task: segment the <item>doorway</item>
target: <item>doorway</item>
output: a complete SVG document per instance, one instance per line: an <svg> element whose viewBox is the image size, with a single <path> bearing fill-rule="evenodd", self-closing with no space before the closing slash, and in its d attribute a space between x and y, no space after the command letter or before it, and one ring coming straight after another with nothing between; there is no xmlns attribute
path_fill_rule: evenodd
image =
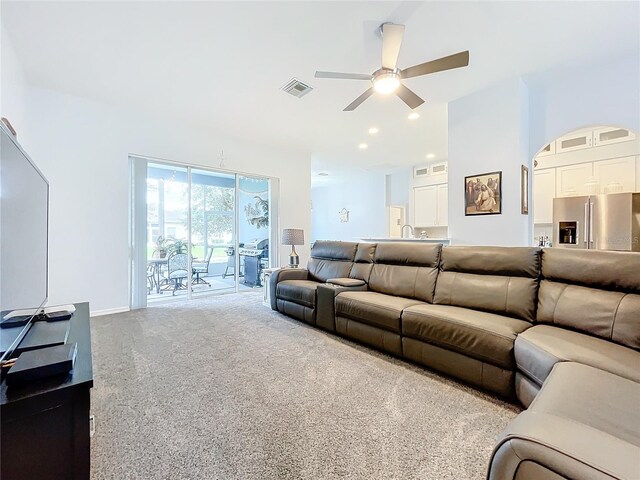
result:
<svg viewBox="0 0 640 480"><path fill-rule="evenodd" d="M263 270L270 267L277 251L275 240L277 212L277 179L141 158L132 156L132 229L131 308L141 308L148 304L169 300L199 298L214 294L253 291L263 288Z"/></svg>
<svg viewBox="0 0 640 480"><path fill-rule="evenodd" d="M402 238L402 227L406 222L406 210L405 206L399 205L392 205L388 207L388 212L389 226L388 230L390 238Z"/></svg>

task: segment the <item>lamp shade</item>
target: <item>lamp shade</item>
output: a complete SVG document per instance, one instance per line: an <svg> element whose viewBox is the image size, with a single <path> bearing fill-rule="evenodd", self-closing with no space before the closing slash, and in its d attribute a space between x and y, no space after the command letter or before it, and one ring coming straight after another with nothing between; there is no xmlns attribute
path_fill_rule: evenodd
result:
<svg viewBox="0 0 640 480"><path fill-rule="evenodd" d="M282 234L282 245L304 245L304 230L300 229L283 229Z"/></svg>

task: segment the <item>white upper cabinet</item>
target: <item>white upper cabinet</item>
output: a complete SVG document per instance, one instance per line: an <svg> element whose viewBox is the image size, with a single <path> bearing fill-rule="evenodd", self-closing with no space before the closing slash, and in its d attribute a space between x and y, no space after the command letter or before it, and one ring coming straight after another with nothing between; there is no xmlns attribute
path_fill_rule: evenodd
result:
<svg viewBox="0 0 640 480"><path fill-rule="evenodd" d="M442 184L437 186L437 221L439 226L448 226L448 184Z"/></svg>
<svg viewBox="0 0 640 480"><path fill-rule="evenodd" d="M438 184L414 188L414 227L448 226L448 184Z"/></svg>
<svg viewBox="0 0 640 480"><path fill-rule="evenodd" d="M437 226L437 185L432 185L430 186L418 187L414 188L414 227L422 227Z"/></svg>
<svg viewBox="0 0 640 480"><path fill-rule="evenodd" d="M593 132L590 130L588 131L577 132L558 138L555 143L555 147L556 153L561 153L578 150L592 147L593 137Z"/></svg>
<svg viewBox="0 0 640 480"><path fill-rule="evenodd" d="M635 134L626 129L611 127L605 127L593 130L593 146L601 146L633 140L636 138Z"/></svg>
<svg viewBox="0 0 640 480"><path fill-rule="evenodd" d="M534 171L533 184L534 214L534 223L539 224L551 224L553 216L553 199L556 195L556 169L552 168Z"/></svg>
<svg viewBox="0 0 640 480"><path fill-rule="evenodd" d="M555 145L555 141L546 145L536 156L541 157L555 154L556 152Z"/></svg>
<svg viewBox="0 0 640 480"><path fill-rule="evenodd" d="M593 174L600 186L600 193L634 192L636 188L635 182L636 176L636 162L635 157L624 157L614 159L594 162L593 167Z"/></svg>
<svg viewBox="0 0 640 480"><path fill-rule="evenodd" d="M588 163L559 167L556 170L556 197L562 197L578 196L588 194L586 185L593 175L593 163Z"/></svg>

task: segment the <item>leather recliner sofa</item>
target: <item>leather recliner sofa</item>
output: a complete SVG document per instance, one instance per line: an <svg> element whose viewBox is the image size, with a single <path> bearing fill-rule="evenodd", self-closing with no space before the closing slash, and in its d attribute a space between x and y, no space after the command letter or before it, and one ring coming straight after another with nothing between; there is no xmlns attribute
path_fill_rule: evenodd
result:
<svg viewBox="0 0 640 480"><path fill-rule="evenodd" d="M354 254L351 261L340 256L342 269L323 276L325 283L317 276L314 256L326 260L336 242L315 242L309 272L285 273L318 282L313 318L323 319L317 326L439 371L507 397L515 395L527 409L506 429L493 454L488 475L491 480L507 479L616 478L640 478L640 342L640 255L632 253L580 251L513 247L443 247L439 245L396 243L365 244L339 243L340 247ZM272 309L291 314L287 302L294 297L278 286L283 277L278 276L271 279Z"/></svg>

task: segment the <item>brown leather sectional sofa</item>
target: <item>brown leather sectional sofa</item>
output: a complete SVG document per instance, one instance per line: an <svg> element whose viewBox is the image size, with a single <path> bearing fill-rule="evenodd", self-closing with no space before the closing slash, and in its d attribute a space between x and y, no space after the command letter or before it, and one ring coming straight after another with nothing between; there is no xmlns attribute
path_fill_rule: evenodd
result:
<svg viewBox="0 0 640 480"><path fill-rule="evenodd" d="M417 243L362 243L319 241L314 244L307 269L281 269L271 276L271 308L307 323L439 371L505 397L516 396L527 409L505 430L492 456L488 479L640 478L640 254L512 247L454 247Z"/></svg>

